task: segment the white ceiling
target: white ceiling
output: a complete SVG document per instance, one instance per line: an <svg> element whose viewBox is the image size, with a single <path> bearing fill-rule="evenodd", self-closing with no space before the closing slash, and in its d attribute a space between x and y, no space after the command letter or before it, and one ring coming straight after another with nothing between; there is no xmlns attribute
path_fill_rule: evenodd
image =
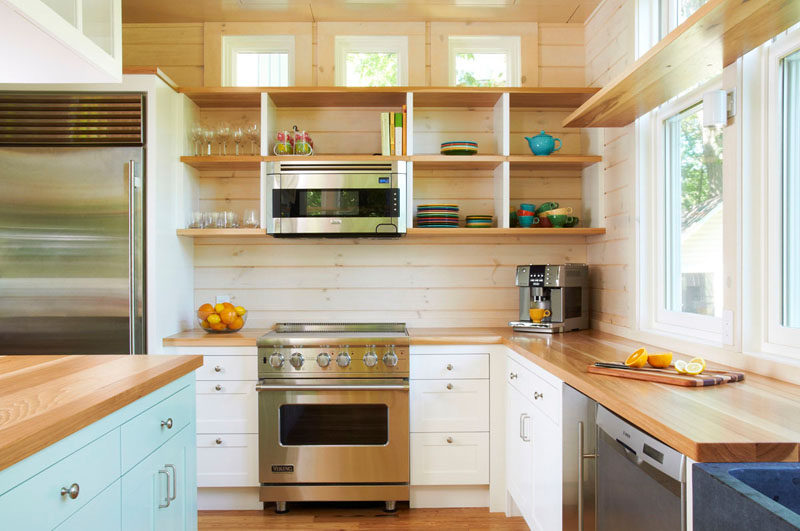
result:
<svg viewBox="0 0 800 531"><path fill-rule="evenodd" d="M188 22L311 21L495 21L552 23L557 22L584 22L600 0L122 0L123 22L130 23L161 22Z"/></svg>

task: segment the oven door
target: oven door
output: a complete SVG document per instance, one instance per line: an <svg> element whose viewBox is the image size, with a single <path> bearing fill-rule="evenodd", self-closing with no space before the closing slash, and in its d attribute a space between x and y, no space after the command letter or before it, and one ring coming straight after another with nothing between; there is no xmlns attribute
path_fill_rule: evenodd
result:
<svg viewBox="0 0 800 531"><path fill-rule="evenodd" d="M405 232L402 191L404 187L400 182L401 174L375 172L371 173L353 174L342 173L320 174L311 173L270 175L271 195L268 229L270 234L347 233Z"/></svg>
<svg viewBox="0 0 800 531"><path fill-rule="evenodd" d="M301 380L276 380L260 380L256 388L259 393L259 477L262 484L331 483L409 483L409 412L408 381L403 379Z"/></svg>

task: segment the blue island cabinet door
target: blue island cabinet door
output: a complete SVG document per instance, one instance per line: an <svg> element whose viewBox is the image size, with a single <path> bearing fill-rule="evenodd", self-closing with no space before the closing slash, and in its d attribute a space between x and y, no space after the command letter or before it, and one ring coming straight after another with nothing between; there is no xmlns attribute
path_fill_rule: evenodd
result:
<svg viewBox="0 0 800 531"><path fill-rule="evenodd" d="M167 531L192 530L196 528L196 489L195 440L194 425L190 424L179 433L124 475L122 479L122 529L132 531L160 530Z"/></svg>
<svg viewBox="0 0 800 531"><path fill-rule="evenodd" d="M117 531L121 529L121 517L120 513L121 507L121 487L119 479L108 487L56 528L55 531Z"/></svg>

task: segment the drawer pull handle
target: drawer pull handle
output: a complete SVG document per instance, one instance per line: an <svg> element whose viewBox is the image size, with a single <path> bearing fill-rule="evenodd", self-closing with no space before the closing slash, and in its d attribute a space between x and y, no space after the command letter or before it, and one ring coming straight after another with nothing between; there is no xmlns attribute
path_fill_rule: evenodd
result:
<svg viewBox="0 0 800 531"><path fill-rule="evenodd" d="M171 429L173 426L173 419L171 418L169 418L165 421L161 420L161 428L166 427L167 429Z"/></svg>
<svg viewBox="0 0 800 531"><path fill-rule="evenodd" d="M63 486L60 491L61 496L69 496L70 499L76 499L79 494L79 486L77 483L73 483L69 488Z"/></svg>
<svg viewBox="0 0 800 531"><path fill-rule="evenodd" d="M511 372L510 375L510 379L517 379L518 377L519 376L515 373Z"/></svg>
<svg viewBox="0 0 800 531"><path fill-rule="evenodd" d="M448 390L452 390L453 389L453 385L452 383L448 383L446 387Z"/></svg>
<svg viewBox="0 0 800 531"><path fill-rule="evenodd" d="M215 442L217 445L221 445L223 441L222 440L221 438L217 438L215 441Z"/></svg>
<svg viewBox="0 0 800 531"><path fill-rule="evenodd" d="M169 473L165 468L158 470L158 474L164 474L166 481L166 496L163 505L160 500L158 508L165 508L169 507L170 503L169 490L170 492L170 480Z"/></svg>
<svg viewBox="0 0 800 531"><path fill-rule="evenodd" d="M452 371L453 369L453 365L451 364L447 364L446 368L448 371Z"/></svg>
<svg viewBox="0 0 800 531"><path fill-rule="evenodd" d="M171 464L165 464L164 467L172 470L172 495L169 494L169 488L167 496L170 502L175 500L177 495L176 486L177 488L177 474L175 466Z"/></svg>
<svg viewBox="0 0 800 531"><path fill-rule="evenodd" d="M539 400L537 399L543 398L543 393L535 392L534 393L534 400Z"/></svg>
<svg viewBox="0 0 800 531"><path fill-rule="evenodd" d="M451 437L447 437L446 439L447 443L448 443L452 444L453 442L453 438Z"/></svg>
<svg viewBox="0 0 800 531"><path fill-rule="evenodd" d="M218 365L214 367L214 371L218 373L221 372L222 372L223 368L220 366Z"/></svg>
<svg viewBox="0 0 800 531"><path fill-rule="evenodd" d="M218 385L215 385L215 389L216 391L220 391L222 390L222 386L220 384L216 384Z"/></svg>

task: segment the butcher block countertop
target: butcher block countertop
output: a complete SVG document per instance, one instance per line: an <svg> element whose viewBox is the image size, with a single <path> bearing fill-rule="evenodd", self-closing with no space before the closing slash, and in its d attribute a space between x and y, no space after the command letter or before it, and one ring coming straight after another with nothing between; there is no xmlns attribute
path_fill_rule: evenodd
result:
<svg viewBox="0 0 800 531"><path fill-rule="evenodd" d="M552 335L515 333L509 328L413 328L409 330L412 345L504 344L532 362L692 459L709 462L800 461L800 386L747 372L744 381L708 387L690 388L587 373L587 367L597 361L621 361L638 348L644 345L651 353L664 349L593 330ZM188 331L166 338L163 343L168 346L255 346L256 338L269 330L253 329L237 334L213 335L200 331ZM676 352L676 359L703 356L702 351L684 355ZM709 368L726 368L718 364L709 363Z"/></svg>
<svg viewBox="0 0 800 531"><path fill-rule="evenodd" d="M76 355L64 356L0 356L0 471L47 447L202 366L203 357L198 355L181 356Z"/></svg>

